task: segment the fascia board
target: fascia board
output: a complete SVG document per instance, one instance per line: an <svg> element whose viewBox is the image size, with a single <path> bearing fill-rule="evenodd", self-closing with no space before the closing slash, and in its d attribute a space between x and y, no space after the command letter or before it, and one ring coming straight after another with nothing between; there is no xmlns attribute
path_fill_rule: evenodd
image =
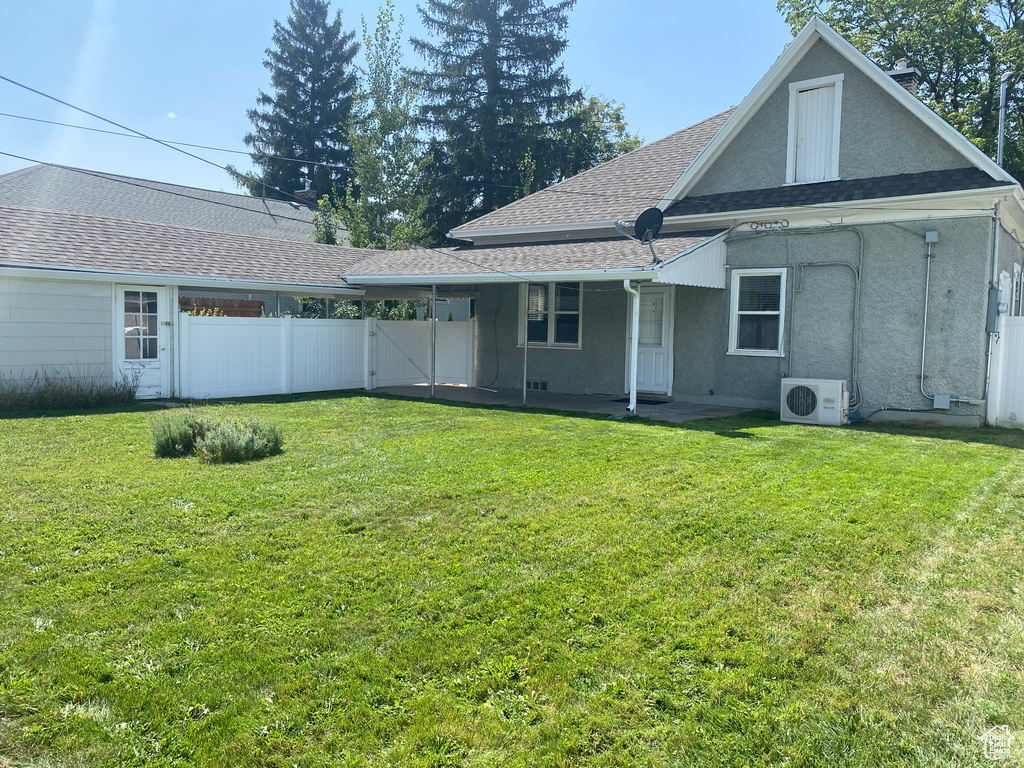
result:
<svg viewBox="0 0 1024 768"><path fill-rule="evenodd" d="M477 239L482 239L522 235L571 233L605 229L614 230L614 223L610 221L589 221L585 222L551 224L545 225L523 225L511 227L497 227L476 229L460 232L458 228L452 230L446 235L454 239L465 240L475 243Z"/></svg>
<svg viewBox="0 0 1024 768"><path fill-rule="evenodd" d="M2 274L17 277L40 277L69 279L90 282L120 282L149 285L180 285L201 288L283 292L292 292L296 295L362 295L363 290L325 284L311 284L244 280L155 273L138 273L114 270L80 268L13 262L0 262Z"/></svg>
<svg viewBox="0 0 1024 768"><path fill-rule="evenodd" d="M1004 185L971 190L957 190L941 193L932 193L910 196L796 206L749 209L683 216L667 217L664 222L663 232L671 226L674 233L677 227L698 228L728 227L738 221L747 221L771 218L784 218L788 215L823 213L834 213L874 211L897 211L916 212L931 210L924 203L932 202L951 204L961 201L965 203L986 202L985 208L990 208L994 199L1019 195L1020 186L1009 187ZM1020 198L1024 205L1024 194Z"/></svg>
<svg viewBox="0 0 1024 768"><path fill-rule="evenodd" d="M590 282L623 279L652 280L655 267L646 267L584 270L470 273L419 275L349 275L344 278L351 284L370 286L387 285L442 285L491 284L530 281L569 281Z"/></svg>

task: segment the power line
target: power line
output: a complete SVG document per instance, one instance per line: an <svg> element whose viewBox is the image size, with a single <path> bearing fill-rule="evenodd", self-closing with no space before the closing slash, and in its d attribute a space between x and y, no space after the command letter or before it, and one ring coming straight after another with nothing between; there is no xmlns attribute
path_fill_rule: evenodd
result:
<svg viewBox="0 0 1024 768"><path fill-rule="evenodd" d="M274 213L270 211L261 212L242 206L232 204L152 186L123 178L65 165L36 160L28 157L0 150L0 155L36 164L60 169L104 180L127 185L155 192L225 207L272 218L296 222L311 226L310 220ZM253 201L261 199L253 197Z"/></svg>
<svg viewBox="0 0 1024 768"><path fill-rule="evenodd" d="M136 139L145 139L146 137L132 133L121 132L80 125L9 113L0 112L0 117L4 117L62 127L71 128L120 137ZM245 155L251 155L247 151L231 149L164 139L159 139L162 143L208 150ZM276 159L291 160L288 158L267 155ZM293 162L303 162L305 161L293 160Z"/></svg>

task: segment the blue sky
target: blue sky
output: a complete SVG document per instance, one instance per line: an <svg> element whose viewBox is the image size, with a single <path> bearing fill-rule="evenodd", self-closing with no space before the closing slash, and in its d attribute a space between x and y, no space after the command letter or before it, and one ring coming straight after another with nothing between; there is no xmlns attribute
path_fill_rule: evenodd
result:
<svg viewBox="0 0 1024 768"><path fill-rule="evenodd" d="M143 0L14 0L0 4L0 73L155 137L244 150L242 139L249 127L245 112L269 81L261 60L272 36L273 20L288 17L289 0L178 0L160 3ZM715 3L692 0L581 0L571 13L565 67L573 83L596 95L624 102L630 127L649 142L741 102L791 38L772 0ZM148 141L100 135L0 117L0 150L40 160L213 189L237 190L224 172ZM111 127L0 80L0 112L105 128ZM373 23L380 0L333 0L347 29L358 29L361 15ZM410 34L422 34L414 0L394 0ZM248 167L244 156L192 150L218 163L233 162ZM0 156L0 174L29 164ZM420 63L410 49L407 63Z"/></svg>

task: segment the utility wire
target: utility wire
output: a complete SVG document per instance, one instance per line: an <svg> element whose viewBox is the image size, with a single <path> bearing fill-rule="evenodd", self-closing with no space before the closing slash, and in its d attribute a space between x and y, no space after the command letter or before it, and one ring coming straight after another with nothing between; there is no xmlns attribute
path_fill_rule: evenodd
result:
<svg viewBox="0 0 1024 768"><path fill-rule="evenodd" d="M31 163L60 169L88 176L173 196L234 209L262 216L270 216L270 218L296 222L311 226L311 220L265 211L260 211L242 206L192 195L152 186L126 178L54 163L47 162L8 152L0 151L0 155ZM261 200L253 196L251 200Z"/></svg>

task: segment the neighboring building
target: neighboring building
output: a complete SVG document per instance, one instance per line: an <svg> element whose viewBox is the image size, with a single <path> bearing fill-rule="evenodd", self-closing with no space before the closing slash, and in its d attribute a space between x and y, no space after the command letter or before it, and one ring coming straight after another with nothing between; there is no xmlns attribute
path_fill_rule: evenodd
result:
<svg viewBox="0 0 1024 768"><path fill-rule="evenodd" d="M73 212L231 233L309 242L312 229L312 213L316 206L189 187L71 167L52 165L34 165L23 169L0 175L0 205Z"/></svg>
<svg viewBox="0 0 1024 768"><path fill-rule="evenodd" d="M55 319L67 324L89 321L114 328L112 349L121 349L128 290L159 283L171 293L201 277L206 290L217 280L338 296L352 295L422 297L437 288L444 298L474 297L476 384L501 388L535 388L574 394L624 394L636 374L636 391L721 405L778 407L782 378L845 379L862 414L881 408L924 411L953 423L977 424L986 416L995 306L989 285L999 286L999 301L1012 316L1021 314L1024 196L1018 183L915 97L915 70L883 71L817 19L802 31L741 105L454 229L451 236L468 244L449 249L388 252L306 245L291 253L282 242L179 227L105 222L94 215L54 216L23 208L0 209L0 337L16 325L4 316L3 280L39 279L107 281L107 310L90 309L70 291L65 304L9 286L7 304L61 305ZM665 212L664 227L651 249L618 233L617 220L631 221L652 205ZM38 366L57 341L24 356ZM633 298L640 318L632 338ZM62 334L55 325L39 336ZM0 374L7 365L0 345ZM316 270L300 270L306 259Z"/></svg>

